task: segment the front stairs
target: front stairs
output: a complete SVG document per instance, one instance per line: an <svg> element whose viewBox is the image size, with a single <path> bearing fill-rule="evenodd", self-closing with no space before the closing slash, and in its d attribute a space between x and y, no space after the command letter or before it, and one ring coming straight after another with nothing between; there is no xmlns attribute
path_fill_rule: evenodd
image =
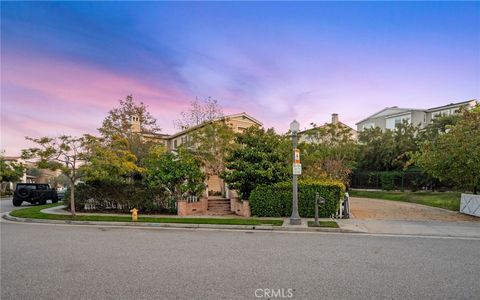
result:
<svg viewBox="0 0 480 300"><path fill-rule="evenodd" d="M209 196L208 199L208 205L207 214L210 215L225 215L234 214L231 210L230 199L225 198L218 196Z"/></svg>

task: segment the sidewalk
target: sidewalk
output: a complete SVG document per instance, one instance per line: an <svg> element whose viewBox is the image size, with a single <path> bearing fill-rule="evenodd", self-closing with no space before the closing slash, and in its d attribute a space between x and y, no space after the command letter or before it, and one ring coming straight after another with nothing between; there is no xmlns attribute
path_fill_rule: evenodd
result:
<svg viewBox="0 0 480 300"><path fill-rule="evenodd" d="M272 231L303 232L329 232L369 234L410 235L447 237L480 238L480 222L469 222L459 221L455 222L435 221L397 220L372 220L348 219L336 219L324 218L318 220L322 221L336 221L340 228L316 227L308 227L307 222L313 220L313 218L301 218L301 225L289 225L289 218L283 218L283 222L282 226L263 225L231 225L209 224L167 223L123 222L89 221L54 220L44 219L27 219L15 217L5 214L4 218L11 221L21 222L36 223L69 224L81 225L124 226L152 228L218 229L249 230ZM61 207L63 206L61 206L41 210L42 212L50 214L60 214L66 215L70 214ZM150 215L157 217L171 217L178 218L178 216L170 215ZM125 214L95 214L111 216L113 215L122 216L128 216ZM181 218L197 218L201 216L189 216ZM90 215L83 213L78 213L78 215ZM212 218L213 216L203 216L201 217ZM222 218L222 216L214 216L216 218Z"/></svg>
<svg viewBox="0 0 480 300"><path fill-rule="evenodd" d="M337 222L340 228L357 232L376 234L416 235L433 236L462 237L471 237L480 238L480 223L476 222L456 221L458 222L434 221L400 220L371 220L349 219L338 219Z"/></svg>

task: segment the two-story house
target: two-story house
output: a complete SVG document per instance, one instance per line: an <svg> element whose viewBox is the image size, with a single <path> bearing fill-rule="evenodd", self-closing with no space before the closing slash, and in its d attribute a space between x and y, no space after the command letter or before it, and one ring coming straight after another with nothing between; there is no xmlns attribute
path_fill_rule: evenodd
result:
<svg viewBox="0 0 480 300"><path fill-rule="evenodd" d="M393 130L396 126L406 120L410 124L419 125L421 129L426 127L434 118L443 115L449 115L457 113L461 107L471 108L476 105L477 101L475 99L456 103L451 103L447 105L426 109L390 107L385 108L378 112L356 123L357 131L360 132L368 128L378 127L382 129L383 131L387 129Z"/></svg>
<svg viewBox="0 0 480 300"><path fill-rule="evenodd" d="M132 117L131 121L132 127L132 132L140 133L146 140L154 141L165 146L167 150L174 151L183 144L190 142L193 133L212 122L222 122L230 126L234 132L242 132L252 126L262 126L263 124L255 118L244 112L241 113L229 115L191 127L174 134L169 135L167 134L163 134L141 133L140 130L140 122L138 117ZM216 174L208 178L206 183L208 186L209 191L224 193L225 189L225 185L222 179L220 179Z"/></svg>

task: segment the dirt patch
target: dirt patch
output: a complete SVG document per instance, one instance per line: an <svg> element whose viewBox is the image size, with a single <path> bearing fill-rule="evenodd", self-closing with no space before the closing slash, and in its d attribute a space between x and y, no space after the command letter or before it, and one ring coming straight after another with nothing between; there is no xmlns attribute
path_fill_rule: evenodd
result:
<svg viewBox="0 0 480 300"><path fill-rule="evenodd" d="M452 222L459 221L467 221L480 222L480 218L466 215L460 213L438 208L422 205L396 201L350 197L350 207L353 218L368 220L421 220L448 221Z"/></svg>

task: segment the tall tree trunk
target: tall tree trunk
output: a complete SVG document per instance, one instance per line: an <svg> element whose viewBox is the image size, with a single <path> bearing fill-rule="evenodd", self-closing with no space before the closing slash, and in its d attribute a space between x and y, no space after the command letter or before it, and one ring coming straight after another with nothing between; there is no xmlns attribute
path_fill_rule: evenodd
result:
<svg viewBox="0 0 480 300"><path fill-rule="evenodd" d="M75 192L75 185L76 184L72 183L71 188L70 204L70 208L72 216L74 216L76 215L75 208L75 202L74 198Z"/></svg>

